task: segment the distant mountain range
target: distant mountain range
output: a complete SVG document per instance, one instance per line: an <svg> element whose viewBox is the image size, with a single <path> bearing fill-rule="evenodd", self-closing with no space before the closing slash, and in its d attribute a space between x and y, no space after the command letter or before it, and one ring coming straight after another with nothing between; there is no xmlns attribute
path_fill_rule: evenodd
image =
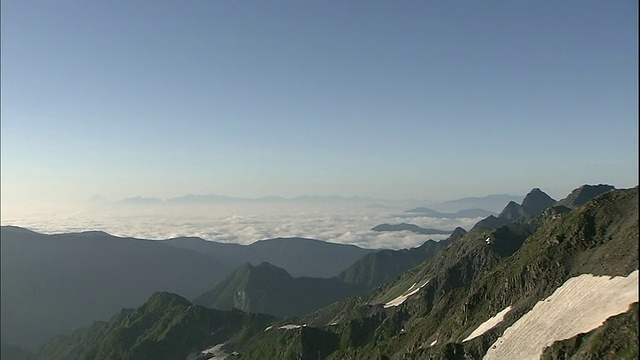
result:
<svg viewBox="0 0 640 360"><path fill-rule="evenodd" d="M469 218L486 217L492 215L497 215L494 212L482 209L475 208L473 209L465 209L452 213L445 213L439 212L429 208L424 207L420 207L404 211L407 213L414 213L418 214L422 216L438 218L449 218L453 219L460 218Z"/></svg>
<svg viewBox="0 0 640 360"><path fill-rule="evenodd" d="M419 234L430 235L435 235L450 234L451 231L440 230L420 227L414 224L403 223L399 224L388 224L384 223L376 226L371 229L372 231L383 232L407 231Z"/></svg>
<svg viewBox="0 0 640 360"><path fill-rule="evenodd" d="M190 194L164 200L159 198L138 196L125 198L116 202L118 204L132 205L177 204L216 204L239 203L352 203L361 204L390 203L393 201L353 196L354 197L334 196L319 196L307 195L288 198L277 196L269 196L254 198L245 198L211 194L207 195L194 195ZM99 203L106 203L105 198L100 196L94 196L90 201L95 202L99 202L95 199L100 199Z"/></svg>
<svg viewBox="0 0 640 360"><path fill-rule="evenodd" d="M393 200L354 196L336 196L306 195L293 197L271 196L258 197L254 198L227 196L214 194L201 195L190 194L166 199L137 196L129 197L113 202L100 195L95 195L87 200L89 204L101 205L110 204L135 205L182 205L248 203L329 203L360 204L366 206L398 206L402 204L415 204L417 200ZM492 213L498 213L503 206L510 201L520 202L524 196L500 194L481 197L470 197L438 203L433 205L444 214L448 212L454 213L462 210L473 209L484 209Z"/></svg>
<svg viewBox="0 0 640 360"><path fill-rule="evenodd" d="M521 202L525 196L519 195L497 194L493 194L482 197L468 197L454 200L446 201L437 205L437 208L441 211L454 212L466 209L485 209L494 213L499 213L509 201Z"/></svg>

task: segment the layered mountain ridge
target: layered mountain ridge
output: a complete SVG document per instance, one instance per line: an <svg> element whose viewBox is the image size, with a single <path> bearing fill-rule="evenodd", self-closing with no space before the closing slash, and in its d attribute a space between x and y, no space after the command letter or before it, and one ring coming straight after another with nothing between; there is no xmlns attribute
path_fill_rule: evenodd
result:
<svg viewBox="0 0 640 360"><path fill-rule="evenodd" d="M298 276L330 277L335 276L363 256L375 251L350 245L335 244L312 239L282 238L259 241L250 245L226 244L207 241L197 238L180 238L168 240L146 240L116 237L100 231L66 234L46 235L18 227L4 226L0 229L1 303L2 344L16 344L28 350L34 350L56 334L67 332L97 320L105 320L121 308L139 306L155 291L168 291L191 299L210 289L225 279L235 267L247 262L257 265L264 261L269 261Z"/></svg>
<svg viewBox="0 0 640 360"><path fill-rule="evenodd" d="M367 255L336 277L343 283L367 284L371 291L338 301L297 319L254 321L242 314L234 329L219 332L220 337L198 337L198 322L184 322L186 309L196 308L204 319L208 309L192 305L186 299L161 296L148 299L168 314L166 320L153 316L155 306L144 306L134 311L123 310L110 321L109 334L91 328L77 331L71 336L62 336L41 349L57 349L55 354L69 354L70 349L84 353L90 349L112 349L108 356L125 359L135 350L139 359L152 354L154 359L185 358L213 345L225 343L229 351L236 351L239 359L402 359L551 358L637 358L638 246L638 188L620 190L583 186L558 203L536 188L517 206L507 204L509 215L494 218L508 223L489 227L476 225L468 232L458 228L445 242L428 241L418 248L395 252L381 251ZM296 289L295 279L285 271L268 264L242 266L237 272L234 284L256 284L271 296L284 288ZM169 331L176 338L159 336L157 332L168 324L178 324L179 330ZM273 290L259 280L266 275L281 280L282 286L275 284ZM178 337L181 332L203 340L196 343ZM228 294L238 294L238 286L220 287ZM169 358L153 349L176 349ZM51 359L74 359L78 356L46 356ZM593 323L566 320L570 319L599 319ZM390 279L384 277L393 270L400 272ZM402 270L393 267L400 263L409 267ZM275 303L281 300L270 298L264 303ZM133 324L139 324L138 330L129 330Z"/></svg>

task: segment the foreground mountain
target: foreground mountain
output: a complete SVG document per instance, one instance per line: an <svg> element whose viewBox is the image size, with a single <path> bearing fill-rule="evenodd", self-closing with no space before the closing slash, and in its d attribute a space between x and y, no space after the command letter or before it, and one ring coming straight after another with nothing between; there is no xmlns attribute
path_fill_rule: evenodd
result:
<svg viewBox="0 0 640 360"><path fill-rule="evenodd" d="M217 309L224 310L235 308L248 312L269 314L279 317L299 316L309 313L333 302L364 292L364 288L345 283L336 278L317 278L305 277L293 278L285 270L265 262L257 266L246 264L234 271L231 276L211 290L206 292L193 300L195 304Z"/></svg>
<svg viewBox="0 0 640 360"><path fill-rule="evenodd" d="M428 235L439 235L450 234L452 231L447 231L420 227L414 224L403 223L399 224L388 224L384 223L376 226L371 229L372 231L383 232L403 231L407 231L419 234Z"/></svg>
<svg viewBox="0 0 640 360"><path fill-rule="evenodd" d="M142 306L135 310L121 310L107 322L96 322L90 327L78 330L67 336L59 336L41 348L37 354L35 359L50 360L65 360L69 359L88 360L160 360L165 359L169 360L195 358L200 355L201 351L217 344L228 343L244 343L252 336L264 330L274 319L268 315L248 314L238 310L220 311L206 308L192 304L180 296L164 292L153 294Z"/></svg>
<svg viewBox="0 0 640 360"><path fill-rule="evenodd" d="M166 291L193 298L209 290L228 276L233 269L245 263L259 264L264 261L271 261L298 276L328 277L336 275L363 256L374 251L349 245L335 244L312 239L286 238L259 241L251 245L225 244L207 241L197 238L181 238L169 240L146 240L117 237L98 231L70 234L45 235L17 227L3 226L1 230L1 324L3 345L15 344L32 351L56 334L64 333L97 320L105 320L120 308L140 306L153 292Z"/></svg>
<svg viewBox="0 0 640 360"><path fill-rule="evenodd" d="M552 345L551 356L565 350L579 354L587 349L579 344L553 344L559 340L588 333L589 349L606 349L611 340L604 330L597 330L607 318L627 312L629 306L638 301L638 188L608 192L573 210L564 213L544 212L537 217L491 230L476 227L429 260L404 274L391 283L363 296L346 300L327 307L300 320L309 326L298 329L299 337L268 332L257 335L253 345L243 353L242 359L268 358L283 347L276 344L286 340L289 347L311 350L301 356L335 359L451 359L474 358L539 358L546 346ZM617 354L637 354L637 331L620 331L613 345L624 347ZM312 330L322 334L323 344L304 335Z"/></svg>
<svg viewBox="0 0 640 360"><path fill-rule="evenodd" d="M207 256L189 250L172 248L159 242L116 237L100 232L90 232L75 234L43 235L24 229L13 227L2 227L0 236L1 316L2 343L7 344L16 344L33 351L42 343L59 333L66 332L100 319L107 319L120 308L139 306L155 291L162 290L181 294L191 297L206 291L212 283L221 281L231 271Z"/></svg>

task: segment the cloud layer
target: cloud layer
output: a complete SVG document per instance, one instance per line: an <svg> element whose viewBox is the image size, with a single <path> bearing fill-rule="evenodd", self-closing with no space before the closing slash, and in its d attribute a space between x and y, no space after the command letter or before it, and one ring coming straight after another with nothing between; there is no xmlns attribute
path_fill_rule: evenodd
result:
<svg viewBox="0 0 640 360"><path fill-rule="evenodd" d="M3 217L2 224L20 226L44 233L55 233L100 230L118 236L151 239L165 239L183 236L195 236L218 242L249 244L259 240L280 237L305 237L339 243L352 244L367 248L377 248L398 249L419 246L428 239L443 240L447 235L421 235L408 232L374 232L371 228L382 223L398 224L405 221L426 228L453 230L457 225L469 230L479 219L440 219L421 216L409 216L399 208L375 208L359 205L301 204L267 204L211 206L172 206L152 207L112 205L68 212L28 213Z"/></svg>

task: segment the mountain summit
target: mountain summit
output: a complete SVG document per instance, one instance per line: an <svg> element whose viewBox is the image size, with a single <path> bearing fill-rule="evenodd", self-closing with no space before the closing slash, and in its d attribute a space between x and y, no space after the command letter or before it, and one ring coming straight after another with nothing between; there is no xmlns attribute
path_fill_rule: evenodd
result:
<svg viewBox="0 0 640 360"><path fill-rule="evenodd" d="M549 207L553 206L556 202L555 200L538 188L534 188L526 195L521 204L511 201L507 204L498 217L490 216L477 223L475 226L487 228L497 228L511 222L530 217L534 217L539 215L543 211Z"/></svg>
<svg viewBox="0 0 640 360"><path fill-rule="evenodd" d="M539 215L542 211L556 203L556 200L555 200L538 188L534 188L524 198L521 206L525 213L530 216L535 216Z"/></svg>

